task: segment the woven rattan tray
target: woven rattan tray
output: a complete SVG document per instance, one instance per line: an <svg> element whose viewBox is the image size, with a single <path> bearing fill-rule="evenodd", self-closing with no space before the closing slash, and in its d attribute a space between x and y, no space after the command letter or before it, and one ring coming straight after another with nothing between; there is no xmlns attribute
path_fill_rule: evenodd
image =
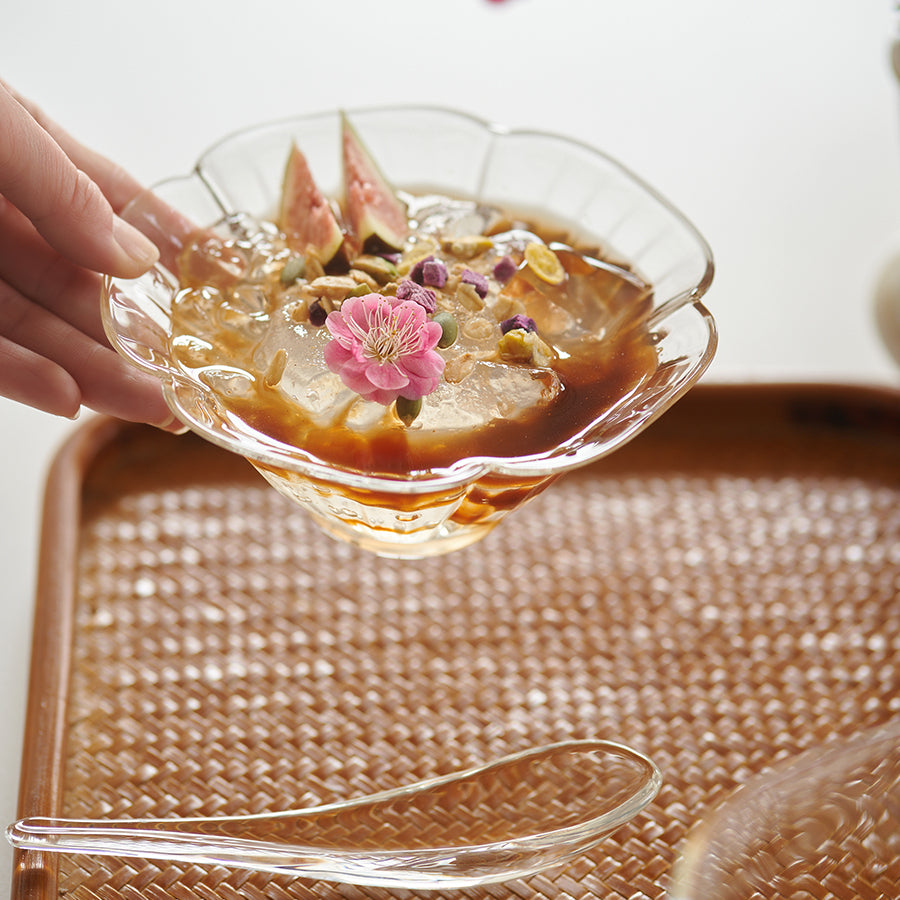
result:
<svg viewBox="0 0 900 900"><path fill-rule="evenodd" d="M625 742L650 755L662 769L665 786L647 811L571 866L526 880L435 896L546 898L662 898L679 845L690 827L748 776L821 741L874 726L900 714L900 394L862 387L702 386L633 443L607 460L565 478L478 545L421 563L379 560L321 535L302 512L268 488L246 463L191 436L177 437L101 419L82 426L58 457L47 490L20 806L21 815L154 816L255 812L333 800L446 772L533 745L569 738L605 737ZM12 896L34 900L388 897L390 892L208 867L31 854L16 856Z"/></svg>

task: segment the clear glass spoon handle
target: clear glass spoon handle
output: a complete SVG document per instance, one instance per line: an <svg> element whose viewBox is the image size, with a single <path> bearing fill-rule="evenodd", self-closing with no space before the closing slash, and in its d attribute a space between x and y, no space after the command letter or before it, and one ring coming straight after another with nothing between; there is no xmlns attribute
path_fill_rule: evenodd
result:
<svg viewBox="0 0 900 900"><path fill-rule="evenodd" d="M350 883L399 887L469 886L519 877L563 862L587 849L644 808L660 789L660 773L648 758L622 745L600 741L569 741L515 754L486 765L370 796L319 807L250 816L119 820L24 819L9 828L6 837L17 847L72 853L126 856L222 865Z"/></svg>

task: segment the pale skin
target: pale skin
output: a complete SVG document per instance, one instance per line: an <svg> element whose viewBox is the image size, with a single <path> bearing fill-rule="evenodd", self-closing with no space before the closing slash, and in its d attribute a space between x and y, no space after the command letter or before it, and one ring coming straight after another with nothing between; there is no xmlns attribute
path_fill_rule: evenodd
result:
<svg viewBox="0 0 900 900"><path fill-rule="evenodd" d="M0 80L0 395L54 415L75 417L82 406L129 421L145 422L172 430L180 428L164 402L158 381L134 368L111 348L103 331L100 312L101 276L138 277L158 259L157 247L117 215L143 187L122 168L76 141L32 104Z"/></svg>

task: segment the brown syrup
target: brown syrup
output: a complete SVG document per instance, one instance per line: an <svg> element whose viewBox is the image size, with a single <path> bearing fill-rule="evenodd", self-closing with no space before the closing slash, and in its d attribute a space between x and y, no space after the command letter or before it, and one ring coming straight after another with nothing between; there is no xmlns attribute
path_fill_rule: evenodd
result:
<svg viewBox="0 0 900 900"><path fill-rule="evenodd" d="M527 313L540 323L548 304L564 307L590 332L602 331L602 337L547 339L560 356L552 365L563 387L551 401L522 411L513 419L496 418L477 428L435 432L423 427L407 427L387 414L378 426L362 433L339 423L326 427L314 424L301 409L258 378L249 399L221 399L231 412L254 430L331 465L356 472L394 476L414 476L447 469L461 460L473 458L514 458L544 454L588 428L597 419L653 375L657 364L655 349L644 324L653 299L650 288L626 270L593 265L586 259L599 255L594 249L559 249L558 254L567 269L569 286L549 288L524 269L504 289L523 303ZM480 518L479 505L492 509L516 505L542 481L515 480L487 491L484 498L470 497L470 519ZM214 340L223 361L247 358L246 339L225 329ZM192 264L209 249L198 245ZM182 322L182 333L189 333L189 325ZM227 247L216 252L228 256ZM538 234L541 226L530 223ZM197 284L202 278L188 278Z"/></svg>
<svg viewBox="0 0 900 900"><path fill-rule="evenodd" d="M463 459L482 457L520 457L547 453L568 436L577 435L645 380L655 370L656 356L647 332L634 328L611 338L603 359L559 360L556 368L564 387L549 405L534 409L514 420L495 419L481 428L441 435L438 441L428 431L409 429L399 423L364 435L340 425L318 429L295 411L287 411L279 397L260 393L255 403L235 406L235 412L254 429L286 445L297 446L318 459L349 470L375 474L400 475L443 470Z"/></svg>

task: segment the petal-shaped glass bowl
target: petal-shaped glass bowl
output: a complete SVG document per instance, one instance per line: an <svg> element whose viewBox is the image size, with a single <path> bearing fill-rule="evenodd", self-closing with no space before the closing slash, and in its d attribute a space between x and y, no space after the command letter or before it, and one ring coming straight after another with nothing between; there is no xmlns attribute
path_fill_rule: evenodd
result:
<svg viewBox="0 0 900 900"><path fill-rule="evenodd" d="M436 472L384 476L334 467L299 447L290 446L256 430L224 408L216 394L191 372L178 365L170 351L171 309L178 286L173 263L189 232L197 225L208 226L238 212L266 218L277 209L287 155L293 140L301 147L321 189L334 196L341 181L340 113L309 115L255 127L227 137L204 154L191 175L161 183L132 202L122 215L158 243L161 263L139 280L109 279L104 296L104 321L110 341L124 356L162 380L168 404L188 427L215 443L248 458L277 489L302 504L329 533L386 556L419 558L463 547L484 535L510 511L541 491L557 476L611 452L648 425L694 384L711 361L717 341L713 319L700 301L711 281L714 267L707 243L685 217L617 162L591 147L540 131L513 131L458 112L438 108L402 107L353 110L347 114L390 182L401 188L427 187L516 209L535 210L571 224L626 260L654 289L645 324L656 352L657 366L585 428L580 426L547 452L530 456L466 458Z"/></svg>

